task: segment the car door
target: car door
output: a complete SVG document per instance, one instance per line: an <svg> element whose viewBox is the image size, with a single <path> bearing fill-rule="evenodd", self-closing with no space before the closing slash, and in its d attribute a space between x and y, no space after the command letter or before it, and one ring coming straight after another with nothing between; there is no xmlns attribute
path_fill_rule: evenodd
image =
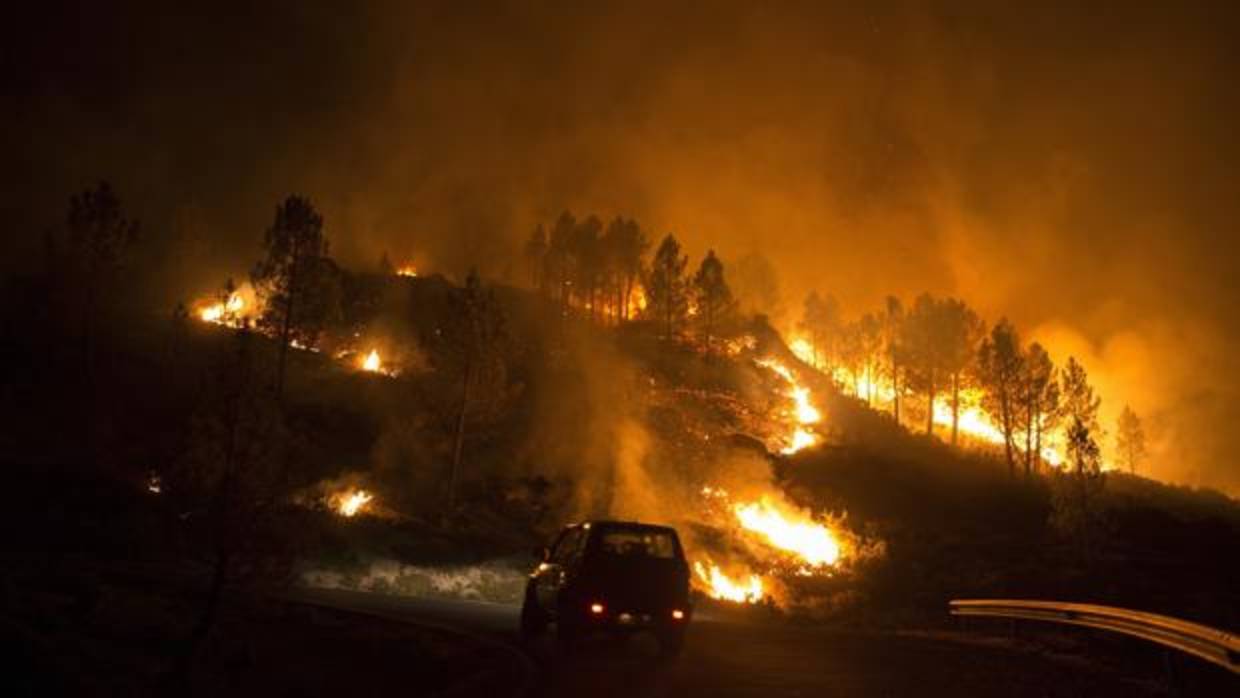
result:
<svg viewBox="0 0 1240 698"><path fill-rule="evenodd" d="M580 528L572 528L563 532L551 549L547 559L541 564L535 580L535 592L539 604L544 610L554 614L556 610L559 590L564 582L567 564L571 559L571 552L577 546L583 533Z"/></svg>

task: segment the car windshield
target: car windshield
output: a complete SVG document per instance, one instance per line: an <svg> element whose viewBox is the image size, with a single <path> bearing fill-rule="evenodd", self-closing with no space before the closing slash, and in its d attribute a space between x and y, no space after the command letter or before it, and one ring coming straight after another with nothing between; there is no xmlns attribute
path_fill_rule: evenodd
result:
<svg viewBox="0 0 1240 698"><path fill-rule="evenodd" d="M673 535L666 531L644 530L609 530L601 533L599 537L599 549L603 554L617 556L635 556L671 559L676 557L676 549Z"/></svg>

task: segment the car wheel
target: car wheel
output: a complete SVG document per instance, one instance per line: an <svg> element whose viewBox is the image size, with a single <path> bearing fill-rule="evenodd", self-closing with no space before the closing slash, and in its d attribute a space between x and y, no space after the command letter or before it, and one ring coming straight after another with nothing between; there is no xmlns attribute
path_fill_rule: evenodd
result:
<svg viewBox="0 0 1240 698"><path fill-rule="evenodd" d="M520 615L520 632L524 637L533 638L545 632L548 622L545 612L539 607L535 598L532 587L528 586L526 592Z"/></svg>

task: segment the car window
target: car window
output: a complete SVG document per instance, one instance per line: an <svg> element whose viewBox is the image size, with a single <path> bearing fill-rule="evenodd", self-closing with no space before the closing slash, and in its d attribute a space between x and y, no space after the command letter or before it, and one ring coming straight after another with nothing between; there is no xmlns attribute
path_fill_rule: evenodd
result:
<svg viewBox="0 0 1240 698"><path fill-rule="evenodd" d="M559 564L564 564L570 561L574 556L582 541L584 532L581 529L577 528L569 531L562 536L551 553L550 561Z"/></svg>
<svg viewBox="0 0 1240 698"><path fill-rule="evenodd" d="M598 545L602 554L620 556L635 556L671 559L677 557L674 539L671 533L659 531L614 530L600 533Z"/></svg>

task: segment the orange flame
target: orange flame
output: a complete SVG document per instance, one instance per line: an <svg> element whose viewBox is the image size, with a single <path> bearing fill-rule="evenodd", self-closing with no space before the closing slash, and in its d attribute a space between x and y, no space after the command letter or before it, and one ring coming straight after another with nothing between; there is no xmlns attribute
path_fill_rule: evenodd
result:
<svg viewBox="0 0 1240 698"><path fill-rule="evenodd" d="M363 511L366 506L373 500L373 495L366 491L361 489L342 493L337 495L335 508L340 515L347 517L352 517Z"/></svg>

